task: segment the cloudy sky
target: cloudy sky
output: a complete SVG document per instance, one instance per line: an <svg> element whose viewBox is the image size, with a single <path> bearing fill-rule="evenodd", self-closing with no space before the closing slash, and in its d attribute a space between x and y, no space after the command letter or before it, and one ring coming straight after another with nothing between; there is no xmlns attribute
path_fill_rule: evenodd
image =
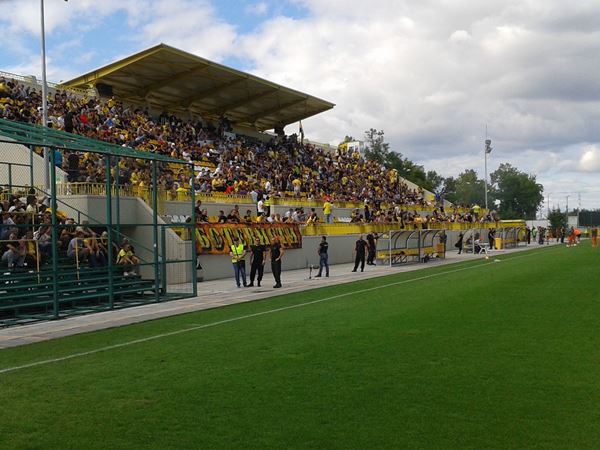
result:
<svg viewBox="0 0 600 450"><path fill-rule="evenodd" d="M577 206L580 194L582 207L600 208L600 23L600 2L596 0L480 0L268 0L46 0L48 80L58 82L162 42L334 102L337 108L303 123L309 139L336 144L347 134L359 138L367 128L383 129L393 149L446 177L474 167L483 177L483 145L486 123L495 148L488 163L492 171L504 161L536 175L550 197L550 206L565 206L567 194L570 208ZM0 0L0 70L22 74L40 75L39 38L39 0ZM295 125L286 127L287 133L296 131Z"/></svg>

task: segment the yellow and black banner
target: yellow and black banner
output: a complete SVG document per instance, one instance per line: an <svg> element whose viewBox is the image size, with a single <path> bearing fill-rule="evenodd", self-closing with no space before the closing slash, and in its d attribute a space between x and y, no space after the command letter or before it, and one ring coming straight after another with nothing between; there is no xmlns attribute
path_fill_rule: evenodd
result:
<svg viewBox="0 0 600 450"><path fill-rule="evenodd" d="M196 227L196 247L197 253L210 254L228 254L234 237L239 237L242 243L247 247L254 243L254 239L258 237L261 244L268 245L274 237L278 236L284 248L288 248L297 249L302 247L302 236L297 224L283 224L279 223L277 224L198 224Z"/></svg>

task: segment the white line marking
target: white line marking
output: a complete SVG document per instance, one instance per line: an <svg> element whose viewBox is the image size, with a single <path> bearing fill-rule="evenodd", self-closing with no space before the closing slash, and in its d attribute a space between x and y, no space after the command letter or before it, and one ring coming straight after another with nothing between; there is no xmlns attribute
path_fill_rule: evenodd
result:
<svg viewBox="0 0 600 450"><path fill-rule="evenodd" d="M111 350L117 349L168 337L238 321L293 309L333 300L357 294L361 294L372 291L400 285L424 280L436 277L468 270L489 266L496 263L491 262L460 268L387 284L345 293L297 304L223 320L219 321L178 330L107 346L85 352L81 352L61 357L39 361L22 365L0 369L1 374L73 359ZM520 255L505 259L502 261L510 261L534 255L536 253L529 253L525 255Z"/></svg>

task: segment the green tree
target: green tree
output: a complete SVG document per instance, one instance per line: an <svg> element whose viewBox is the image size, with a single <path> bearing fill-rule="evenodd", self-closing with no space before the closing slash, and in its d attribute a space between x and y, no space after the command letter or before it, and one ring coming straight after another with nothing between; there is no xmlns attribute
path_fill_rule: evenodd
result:
<svg viewBox="0 0 600 450"><path fill-rule="evenodd" d="M568 224L568 218L566 213L562 213L560 209L553 209L548 215L548 220L550 224L550 229L555 230L559 229L566 228Z"/></svg>
<svg viewBox="0 0 600 450"><path fill-rule="evenodd" d="M536 181L535 175L531 175L520 171L508 163L502 163L498 169L491 174L491 180L492 186L490 190L490 197L500 202L498 212L501 218L506 219L516 218L531 219L535 218L536 213L543 200L543 186Z"/></svg>
<svg viewBox="0 0 600 450"><path fill-rule="evenodd" d="M445 179L444 184L444 195L446 200L456 204L465 204L470 205L477 204L482 205L485 203L484 184L483 180L479 179L475 170L471 169L468 169L459 174L457 178L450 177Z"/></svg>
<svg viewBox="0 0 600 450"><path fill-rule="evenodd" d="M365 132L365 157L369 160L378 162L380 164L384 164L390 151L389 148L389 143L385 142L384 131L372 128Z"/></svg>

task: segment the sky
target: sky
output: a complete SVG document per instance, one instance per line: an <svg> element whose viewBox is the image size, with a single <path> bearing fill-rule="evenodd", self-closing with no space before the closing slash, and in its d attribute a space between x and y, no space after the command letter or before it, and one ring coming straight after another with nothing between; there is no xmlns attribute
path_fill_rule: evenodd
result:
<svg viewBox="0 0 600 450"><path fill-rule="evenodd" d="M383 129L391 149L444 176L455 176L465 169L475 169L483 178L485 129L494 149L487 160L490 173L503 162L535 175L544 186L545 208L564 207L572 207L600 208L600 21L600 2L596 0L483 0L259 0L45 0L48 79L54 82L66 80L161 42L336 103L336 108L302 122L305 133L311 140L337 144L348 134L360 140L368 128ZM0 0L0 71L40 77L40 0ZM297 132L297 125L287 125L286 133Z"/></svg>

